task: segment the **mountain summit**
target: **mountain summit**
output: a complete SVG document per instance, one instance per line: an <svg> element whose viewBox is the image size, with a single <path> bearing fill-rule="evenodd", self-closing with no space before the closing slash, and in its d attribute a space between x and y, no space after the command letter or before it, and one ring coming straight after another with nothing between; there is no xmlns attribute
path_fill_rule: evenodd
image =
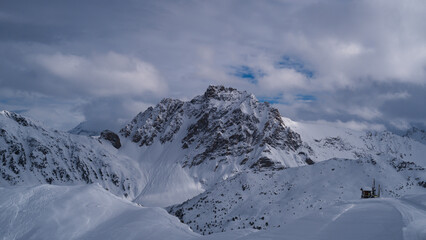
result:
<svg viewBox="0 0 426 240"><path fill-rule="evenodd" d="M285 125L278 110L272 107L268 103L260 102L251 94L222 86L209 86L204 94L196 97L188 102L172 99L163 99L157 106L148 108L145 112L139 114L119 132L124 136L142 147L148 147L157 142L161 144L172 143L180 146L181 150L185 152L185 156L180 162L182 166L190 168L200 165L209 166L214 171L230 167L234 170L251 168L256 170L271 169L279 170L290 167L305 165L309 149L303 146L300 136Z"/></svg>

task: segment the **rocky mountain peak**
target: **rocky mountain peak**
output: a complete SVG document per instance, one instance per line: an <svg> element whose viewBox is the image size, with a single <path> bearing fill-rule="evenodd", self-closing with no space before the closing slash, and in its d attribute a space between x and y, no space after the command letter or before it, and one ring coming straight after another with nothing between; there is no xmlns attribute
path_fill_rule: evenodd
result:
<svg viewBox="0 0 426 240"><path fill-rule="evenodd" d="M20 125L25 127L30 126L35 127L35 124L30 120L16 113L3 110L4 111L0 111L0 115L4 116L5 117L13 120Z"/></svg>
<svg viewBox="0 0 426 240"><path fill-rule="evenodd" d="M211 99L224 100L231 99L233 95L234 96L237 95L241 95L241 92L233 88L227 88L223 86L214 86L210 85L207 89L203 96L208 99L211 98Z"/></svg>
<svg viewBox="0 0 426 240"><path fill-rule="evenodd" d="M203 95L198 96L191 100L192 103L206 103L206 104L212 101L227 102L237 102L249 99L253 101L258 101L257 100L253 94L250 94L245 91L239 91L236 89L229 87L225 87L220 85L218 86L214 86L210 85L207 89Z"/></svg>
<svg viewBox="0 0 426 240"><path fill-rule="evenodd" d="M174 99L163 99L158 105L139 114L126 126L119 132L125 137L142 146L148 147L158 141L161 145L170 142L180 145L183 150L187 152L181 164L185 167L192 167L212 161L216 162L215 170L221 165L235 162L239 165L257 169L267 168L274 169L280 169L288 167L287 159L299 156L296 151L303 145L299 135L284 125L278 110L272 107L267 103L260 102L251 94L222 86L209 86L205 93L187 102ZM306 164L302 159L294 160L301 164ZM286 154L290 152L296 152L296 154ZM274 155L280 155L279 159Z"/></svg>

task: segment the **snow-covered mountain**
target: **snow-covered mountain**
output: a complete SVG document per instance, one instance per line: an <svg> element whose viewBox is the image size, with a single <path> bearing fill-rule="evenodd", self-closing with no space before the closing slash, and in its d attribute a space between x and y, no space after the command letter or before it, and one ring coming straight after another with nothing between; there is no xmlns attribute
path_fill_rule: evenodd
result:
<svg viewBox="0 0 426 240"><path fill-rule="evenodd" d="M389 132L368 132L356 131L338 127L325 123L299 123L283 118L283 122L296 132L300 133L301 140L312 148L311 157L317 164L286 169L279 171L265 171L261 173L250 171L243 171L226 181L219 182L214 186L203 193L183 203L168 208L169 212L175 215L197 232L204 234L208 234L239 229L273 229L318 211L328 208L345 201L349 201L360 198L360 187L371 186L373 178L381 185L382 197L399 197L420 192L426 193L426 162L423 156L426 146L409 138L396 135Z"/></svg>
<svg viewBox="0 0 426 240"><path fill-rule="evenodd" d="M267 103L259 102L254 95L231 88L226 88L222 86L210 86L205 93L187 102L170 99L163 99L157 106L148 108L145 112L139 114L119 132L127 139L139 147L141 168L147 169L148 180L147 185L136 201L149 205L165 206L183 201L200 193L214 184L243 171L251 171L280 170L291 167L303 166L314 162L310 159L311 149L301 141L300 136L285 125L278 111Z"/></svg>
<svg viewBox="0 0 426 240"><path fill-rule="evenodd" d="M118 153L108 140L75 135L58 131L51 131L23 116L7 111L0 111L0 149L1 171L0 185L25 185L50 184L61 185L99 183L105 188L118 195L122 195L132 198L141 190L137 180L141 178L141 173L133 161Z"/></svg>
<svg viewBox="0 0 426 240"><path fill-rule="evenodd" d="M83 204L78 199L87 201L87 206L101 206L99 210L84 215L92 224L90 229L83 229L78 216L71 214L58 220L72 224L66 228L57 228L57 234L81 231L80 235L69 238L84 239L112 239L113 231L126 235L120 238L138 239L138 235L160 240L163 235L154 233L148 228L139 229L127 218L163 231L157 224L165 221L170 234L176 233L176 239L204 238L197 234L214 234L208 239L273 238L288 231L293 239L315 239L316 234L324 239L342 239L331 235L343 217L355 221L365 209L382 214L390 209L397 211L390 215L390 225L398 227L404 239L423 239L426 235L419 226L426 221L425 204L418 196L426 196L426 146L415 133L401 136L385 131L356 131L324 122L296 122L284 117L268 103L260 102L250 93L220 86L210 86L205 93L187 101L164 99L158 104L140 113L119 131L118 135L110 131L99 132L100 137L91 137L50 130L20 115L5 111L0 112L0 173L0 192L14 196L13 200L0 198L0 209L6 212L0 217L8 230L0 231L0 238L15 239L12 235L25 236L41 225L48 225L40 234L55 228L54 214L62 207L68 208ZM47 213L35 212L30 218L41 214L46 219L24 229L25 222L17 220L11 224L10 218L23 219L28 215L11 211L12 203L26 196L41 204L46 191L51 191L53 200L48 203L54 205L56 210ZM373 178L381 185L383 199L373 199L368 202L359 201L361 187L370 186ZM16 205L18 211L28 211L34 208L29 200ZM310 235L295 232L296 225L309 226ZM149 225L142 211L152 212L147 215L155 224ZM165 211L150 207L165 207L171 216L164 216ZM194 231L183 227L173 215L177 217ZM47 183L60 186L33 186ZM97 194L109 204L104 206ZM365 228L372 234L377 229ZM106 208L119 209L109 213ZM25 230L19 232L17 223ZM69 186L96 183L88 186ZM141 210L139 204L145 206L147 210ZM61 204L67 198L74 199Z"/></svg>

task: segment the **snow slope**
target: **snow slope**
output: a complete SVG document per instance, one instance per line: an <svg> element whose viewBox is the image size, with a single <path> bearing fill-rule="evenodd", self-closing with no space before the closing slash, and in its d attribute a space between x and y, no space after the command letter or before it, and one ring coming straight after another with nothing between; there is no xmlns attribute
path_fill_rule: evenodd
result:
<svg viewBox="0 0 426 240"><path fill-rule="evenodd" d="M316 212L275 229L268 231L246 232L230 232L219 234L215 234L202 238L210 240L221 239L281 239L304 240L338 240L343 239L352 240L364 239L387 240L422 240L426 239L426 217L425 204L426 194L396 199L386 198L378 199L356 200L343 202L331 207Z"/></svg>
<svg viewBox="0 0 426 240"><path fill-rule="evenodd" d="M426 194L410 195L400 199L389 198L343 201L331 206L316 210L305 216L266 231L261 231L249 229L230 231L204 236L194 233L186 226L160 208L146 208L117 197L96 184L91 185L65 186L42 185L34 187L0 187L0 238L5 240L14 239L146 239L154 240L159 239L189 239L200 240L233 239L272 239L313 240L354 239L397 240L401 239L410 240L426 240Z"/></svg>
<svg viewBox="0 0 426 240"><path fill-rule="evenodd" d="M42 185L34 187L0 187L0 239L124 239L186 239L196 236L188 227L180 223L178 219L171 216L162 208L146 208L117 197L96 184L89 185L67 186Z"/></svg>
<svg viewBox="0 0 426 240"><path fill-rule="evenodd" d="M169 207L168 211L178 217L195 231L203 234L207 234L240 229L248 229L269 230L281 227L285 224L334 205L360 198L360 187L371 186L372 179L376 178L376 183L381 185L382 197L397 197L411 194L426 193L426 189L419 185L418 181L426 179L425 171L416 170L400 172L386 161L378 161L374 163L367 159L352 160L348 159L331 159L313 165L287 169L280 171L266 171L261 173L243 172L228 180L220 182L200 195L181 204Z"/></svg>

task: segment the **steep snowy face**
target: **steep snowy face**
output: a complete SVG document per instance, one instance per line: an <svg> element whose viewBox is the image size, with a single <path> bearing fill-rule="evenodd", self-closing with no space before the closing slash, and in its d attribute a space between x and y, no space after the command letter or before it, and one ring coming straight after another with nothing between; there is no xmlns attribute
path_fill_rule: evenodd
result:
<svg viewBox="0 0 426 240"><path fill-rule="evenodd" d="M148 147L157 142L164 144L171 142L180 146L185 155L181 161L183 167L191 168L201 165L207 165L215 171L228 165L234 165L238 168L248 168L258 170L273 169L277 170L297 166L306 165L306 161L310 149L303 145L299 135L284 124L278 111L267 103L260 102L251 94L220 86L210 86L204 94L196 97L187 103L179 100L164 99L155 108L151 107L144 112L139 114L126 126L119 132L125 137L138 144L142 147Z"/></svg>
<svg viewBox="0 0 426 240"><path fill-rule="evenodd" d="M132 197L140 191L137 184L140 174L128 159L117 155L115 150L107 140L99 140L83 136L78 136L57 131L50 131L24 117L12 112L2 111L0 115L0 185L32 185L45 183L63 185L79 183L99 183L107 189L116 194Z"/></svg>

